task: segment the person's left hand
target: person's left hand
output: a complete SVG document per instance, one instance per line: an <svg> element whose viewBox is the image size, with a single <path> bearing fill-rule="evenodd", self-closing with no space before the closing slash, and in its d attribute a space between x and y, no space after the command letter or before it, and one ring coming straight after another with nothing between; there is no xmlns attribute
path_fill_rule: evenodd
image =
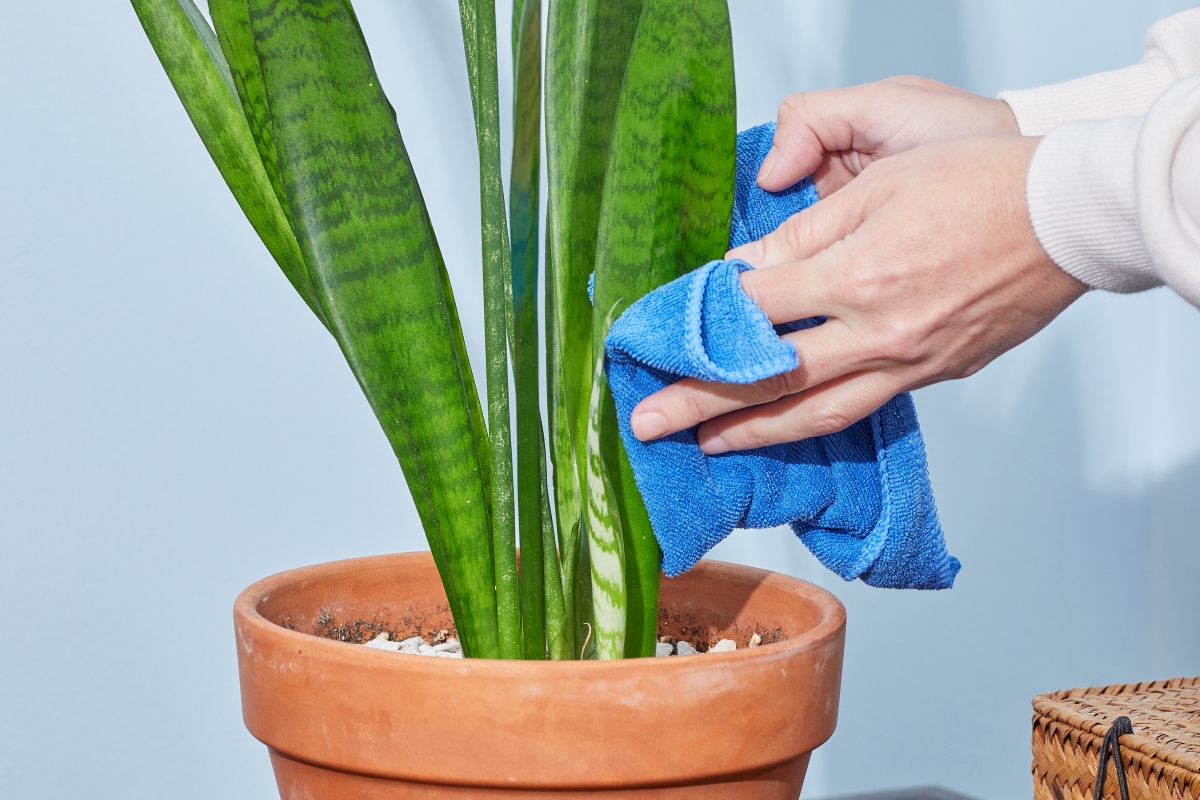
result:
<svg viewBox="0 0 1200 800"><path fill-rule="evenodd" d="M1041 329L1085 291L1086 286L1057 267L1044 251L1033 232L1026 205L1024 179L1039 139L1013 136L962 139L925 146L872 163L854 180L824 200L788 219L774 234L728 253L758 268L741 274L743 288L774 323L826 315L827 323L784 336L799 352L800 368L755 384L739 385L682 380L644 399L632 412L632 430L639 440L650 440L700 424L697 440L708 455L836 433L868 415L898 393L945 380L968 376Z"/></svg>

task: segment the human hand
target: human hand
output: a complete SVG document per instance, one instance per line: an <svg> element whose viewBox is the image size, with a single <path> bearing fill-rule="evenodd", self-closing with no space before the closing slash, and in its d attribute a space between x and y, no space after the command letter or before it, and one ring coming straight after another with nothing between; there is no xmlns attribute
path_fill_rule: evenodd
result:
<svg viewBox="0 0 1200 800"><path fill-rule="evenodd" d="M775 233L728 253L758 268L741 274L742 287L773 323L826 315L825 324L784 336L800 354L800 368L751 385L738 385L682 380L644 399L632 412L632 432L643 442L699 424L698 441L708 455L834 433L867 416L900 392L969 375L1038 331L1085 291L1086 286L1057 267L1036 240L1026 208L1025 178L1038 138L1000 136L961 139L923 147L869 164L858 178L837 193L788 219Z"/></svg>
<svg viewBox="0 0 1200 800"><path fill-rule="evenodd" d="M1016 119L1006 102L980 96L926 78L904 76L847 88L792 94L780 106L773 146L759 170L758 184L770 192L784 189L812 173L820 197L825 198L841 188L875 161L927 144L974 135L1019 135Z"/></svg>

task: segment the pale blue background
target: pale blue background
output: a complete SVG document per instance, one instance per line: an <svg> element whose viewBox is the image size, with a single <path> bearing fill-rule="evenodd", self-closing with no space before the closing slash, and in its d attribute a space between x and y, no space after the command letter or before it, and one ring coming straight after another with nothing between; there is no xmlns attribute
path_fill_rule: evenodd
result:
<svg viewBox="0 0 1200 800"><path fill-rule="evenodd" d="M229 607L236 592L259 577L301 564L420 547L423 540L398 467L337 350L278 273L208 160L126 2L8 3L0 33L0 440L0 796L16 798L269 798L275 792L264 749L245 732L240 717ZM1053 688L1200 674L1200 313L1163 289L1136 297L1088 296L1034 340L968 380L917 394L939 506L952 550L965 564L954 591L933 595L878 591L827 576L788 533L737 533L718 554L817 580L844 599L850 616L841 723L833 739L814 758L807 797L935 782L985 800L1029 796L1029 698ZM987 94L1133 63L1148 25L1188 3L1139 0L733 0L741 125L769 120L784 94L914 71ZM455 8L450 0L360 0L358 7L421 179L452 272L476 366L482 365L474 141Z"/></svg>

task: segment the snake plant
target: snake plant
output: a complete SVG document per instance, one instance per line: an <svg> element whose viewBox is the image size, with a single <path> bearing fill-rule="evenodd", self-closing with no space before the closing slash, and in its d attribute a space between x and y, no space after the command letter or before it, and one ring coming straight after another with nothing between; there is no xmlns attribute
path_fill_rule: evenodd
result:
<svg viewBox="0 0 1200 800"><path fill-rule="evenodd" d="M512 20L513 136L507 197L503 186L495 0L458 0L479 156L487 386L482 403L474 382L448 272L392 108L382 88L350 0L209 0L209 22L190 0L131 0L143 27L196 130L241 208L292 286L339 346L399 460L440 574L465 652L469 657L543 659L615 658L653 655L657 621L660 553L617 432L614 406L603 380L603 338L614 317L647 292L724 251L731 210L736 133L732 49L726 0L548 0L544 73L542 0L514 0ZM538 298L539 200L543 108L547 181L545 298ZM546 347L548 420L542 420L538 362ZM538 309L545 309L544 337L539 342ZM587 291L594 272L595 305Z"/></svg>

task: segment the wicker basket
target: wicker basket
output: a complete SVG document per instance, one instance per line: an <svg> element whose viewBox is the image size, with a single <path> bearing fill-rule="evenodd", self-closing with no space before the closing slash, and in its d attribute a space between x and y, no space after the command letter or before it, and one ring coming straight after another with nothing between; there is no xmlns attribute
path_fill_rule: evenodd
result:
<svg viewBox="0 0 1200 800"><path fill-rule="evenodd" d="M1131 800L1170 798L1177 800L1200 800L1200 678L1181 678L1163 681L1061 691L1039 696L1033 702L1033 771L1035 800L1092 800L1099 750L1106 732L1118 716L1128 716L1132 722L1134 733L1120 737L1121 757L1125 766ZM1119 798L1116 778L1110 765L1103 797Z"/></svg>

